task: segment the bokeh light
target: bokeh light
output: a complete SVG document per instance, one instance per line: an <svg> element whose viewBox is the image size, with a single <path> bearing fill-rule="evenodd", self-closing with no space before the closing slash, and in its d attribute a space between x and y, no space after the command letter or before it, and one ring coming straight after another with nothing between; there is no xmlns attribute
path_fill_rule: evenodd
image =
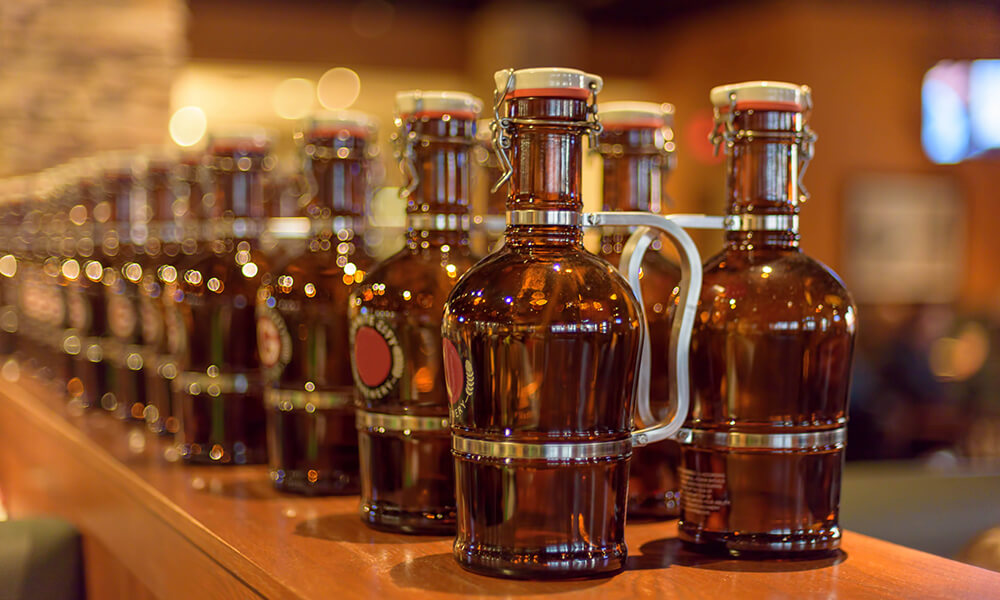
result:
<svg viewBox="0 0 1000 600"><path fill-rule="evenodd" d="M318 100L323 107L330 110L344 109L350 107L357 99L360 92L360 77L355 71L344 67L337 67L327 71L319 80L316 91Z"/></svg>
<svg viewBox="0 0 1000 600"><path fill-rule="evenodd" d="M713 110L706 108L702 108L693 112L689 118L685 131L685 137L683 146L699 163L712 165L722 163L725 159L724 152L715 153L714 145L709 141L709 134L714 130L715 124Z"/></svg>
<svg viewBox="0 0 1000 600"><path fill-rule="evenodd" d="M195 145L203 138L207 130L207 118L203 110L196 106L187 106L179 109L171 116L169 123L169 133L172 140L179 146L188 147Z"/></svg>
<svg viewBox="0 0 1000 600"><path fill-rule="evenodd" d="M295 120L304 118L313 110L314 84L310 80L302 78L288 78L279 83L273 92L272 100L275 111L281 118Z"/></svg>

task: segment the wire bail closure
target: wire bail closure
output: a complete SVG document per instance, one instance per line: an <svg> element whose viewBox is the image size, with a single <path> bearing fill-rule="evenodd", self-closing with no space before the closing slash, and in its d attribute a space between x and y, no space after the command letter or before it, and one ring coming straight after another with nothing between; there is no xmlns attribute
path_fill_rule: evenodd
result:
<svg viewBox="0 0 1000 600"><path fill-rule="evenodd" d="M797 181L799 196L797 200L800 203L807 201L810 195L802 180L809 164L814 155L814 148L817 136L806 122L812 109L812 98L807 86L802 86L806 105L802 111L804 124L801 131L790 133L735 129L736 93L730 91L728 111L724 114L717 105L713 109L715 126L709 136L709 141L713 144L714 155L718 156L723 143L729 153L737 141L751 141L755 138L793 141L799 155L800 166Z"/></svg>
<svg viewBox="0 0 1000 600"><path fill-rule="evenodd" d="M414 110L406 117L397 116L394 121L398 129L390 138L394 146L394 156L398 161L404 177L404 186L399 193L401 198L406 199L414 193L420 184L420 177L416 162L416 147L418 143L424 144L432 142L445 143L472 146L475 142L475 135L461 136L440 136L418 133L413 127L420 119L419 115L424 112L424 101L420 90L414 90Z"/></svg>
<svg viewBox="0 0 1000 600"><path fill-rule="evenodd" d="M508 75L506 84L503 90L495 89L493 111L494 117L491 123L492 143L501 165L502 173L491 189L491 193L496 193L504 184L508 183L513 173L513 166L509 153L512 143L512 134L515 125L573 127L586 128L591 150L596 150L599 144L598 137L603 130L598 114L597 97L597 84L592 82L588 85L589 93L586 117L585 121L567 121L525 118L501 117L501 110L507 96L513 89L515 80L513 67L504 70Z"/></svg>
<svg viewBox="0 0 1000 600"><path fill-rule="evenodd" d="M401 198L406 199L419 187L420 179L415 160L415 145L418 136L413 126L416 122L415 116L423 111L423 100L420 90L415 90L414 109L406 119L398 116L394 119L398 130L392 135L391 140L394 146L395 156L399 162L400 168L404 177L404 186L399 193Z"/></svg>
<svg viewBox="0 0 1000 600"><path fill-rule="evenodd" d="M308 141L309 131L300 124L293 131L293 139L296 144L301 168L292 176L296 189L299 193L297 207L301 210L311 203L313 199L319 194L319 184L315 177L312 166L315 160L326 160L359 158L369 164L374 160L378 152L377 144L372 141L377 130L374 126L368 127L369 138L365 139L363 149L359 155L352 152L345 156L341 156L331 149L313 144ZM370 189L373 184L373 177L370 169L364 169L364 180L366 188ZM369 214L370 193L366 193L365 204L365 215Z"/></svg>

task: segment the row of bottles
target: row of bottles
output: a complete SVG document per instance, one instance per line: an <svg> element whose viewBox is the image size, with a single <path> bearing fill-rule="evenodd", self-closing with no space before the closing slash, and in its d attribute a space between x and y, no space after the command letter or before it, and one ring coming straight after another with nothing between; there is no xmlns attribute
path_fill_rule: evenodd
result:
<svg viewBox="0 0 1000 600"><path fill-rule="evenodd" d="M572 69L500 70L487 131L481 125L482 101L461 91L413 91L397 93L393 145L405 181L406 229L402 250L377 263L364 243L377 146L377 122L362 112L320 114L295 134L302 166L296 177L278 178L267 130L216 132L201 155L115 154L96 164L80 161L51 175L5 182L0 267L0 348L65 381L70 401L146 422L155 431L174 436L185 462L236 465L267 462L274 487L287 493L360 495L360 518L372 528L411 534L455 534L455 559L470 571L516 578L562 578L613 574L626 567L625 519L679 519L680 538L696 549L740 556L790 556L837 550L840 536L837 518L855 318L853 302L835 274L799 250L798 215L805 193L801 180L816 140L807 122L812 100L808 87L756 81L712 89L716 148L727 153L727 216L659 215L669 203L664 184L675 163L671 105L634 102L597 104L602 78ZM584 214L581 178L586 137L603 164L604 211ZM724 229L725 247L704 264L685 228ZM497 174L485 214L471 211L476 168ZM504 235L476 245L469 232L495 232L499 197L507 203ZM596 253L583 248L586 227L602 230Z"/></svg>

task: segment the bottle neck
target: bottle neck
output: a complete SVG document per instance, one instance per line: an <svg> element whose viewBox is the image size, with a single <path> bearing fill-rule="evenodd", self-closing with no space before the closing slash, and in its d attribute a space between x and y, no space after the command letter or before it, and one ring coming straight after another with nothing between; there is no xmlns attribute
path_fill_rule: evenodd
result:
<svg viewBox="0 0 1000 600"><path fill-rule="evenodd" d="M264 197L264 173L259 171L220 171L215 172L212 203L207 206L209 219L234 218L262 219L266 217Z"/></svg>
<svg viewBox="0 0 1000 600"><path fill-rule="evenodd" d="M600 149L603 161L603 211L644 211L660 213L666 180L669 173L669 155L656 146L657 130L652 128L631 128L627 129L605 131L601 136Z"/></svg>
<svg viewBox="0 0 1000 600"><path fill-rule="evenodd" d="M266 218L266 172L272 160L266 152L224 148L220 152L218 149L211 159L212 196L205 201L206 218L211 219L252 219L261 220Z"/></svg>
<svg viewBox="0 0 1000 600"><path fill-rule="evenodd" d="M172 175L168 169L155 169L151 168L147 176L147 201L149 209L148 213L152 221L161 223L174 221L178 217L175 204L176 198Z"/></svg>
<svg viewBox="0 0 1000 600"><path fill-rule="evenodd" d="M588 105L584 99L524 97L505 100L506 116L515 120L509 133L511 142L509 153L512 165L507 203L508 225L505 236L505 245L512 247L582 245L581 213L583 205L581 193L582 183L582 137L586 132Z"/></svg>
<svg viewBox="0 0 1000 600"><path fill-rule="evenodd" d="M367 158L368 142L363 138L352 136L311 137L307 144L305 172L308 180L312 197L302 216L321 219L339 216L348 217L363 216L368 202L370 174L369 162Z"/></svg>
<svg viewBox="0 0 1000 600"><path fill-rule="evenodd" d="M411 146L403 151L403 172L411 171L409 184L413 188L407 199L407 247L411 249L424 249L446 246L468 246L469 214L469 203L471 192L471 172L475 125L473 120L423 117L405 119L403 133Z"/></svg>
<svg viewBox="0 0 1000 600"><path fill-rule="evenodd" d="M754 111L737 111L733 120L735 130L742 133L733 140L727 159L727 221L726 245L729 250L751 250L765 248L794 250L798 248L799 178L803 165L799 137L804 134L804 115L798 112L758 110Z"/></svg>

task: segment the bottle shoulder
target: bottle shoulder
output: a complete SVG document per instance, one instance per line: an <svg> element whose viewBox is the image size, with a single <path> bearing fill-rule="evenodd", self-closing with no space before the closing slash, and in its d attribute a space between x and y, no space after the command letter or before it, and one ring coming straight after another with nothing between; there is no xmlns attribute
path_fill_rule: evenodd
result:
<svg viewBox="0 0 1000 600"><path fill-rule="evenodd" d="M846 288L838 275L823 263L801 252L775 251L743 252L722 251L709 259L703 264L705 283L722 284L729 282L752 282L761 286L777 286L798 284L804 288L820 289L824 288L832 292L838 292L845 296L850 296Z"/></svg>
<svg viewBox="0 0 1000 600"><path fill-rule="evenodd" d="M408 249L404 248L371 268L362 282L354 287L350 301L352 308L359 310L368 307L378 310L425 314L439 317L448 294L459 279L476 261L475 255L467 251L446 252Z"/></svg>
<svg viewBox="0 0 1000 600"><path fill-rule="evenodd" d="M732 252L724 251L706 261L697 322L707 326L740 323L767 324L768 329L775 330L775 323L803 323L798 329L817 329L817 323L825 329L839 325L849 331L854 332L856 317L856 308L852 297L838 276L824 264L800 252Z"/></svg>
<svg viewBox="0 0 1000 600"><path fill-rule="evenodd" d="M638 318L638 304L627 283L617 270L606 261L582 249L562 247L559 251L515 250L505 247L486 258L469 271L456 286L449 297L446 320L462 318L535 326L540 324L585 323L594 325L610 323L632 326Z"/></svg>

